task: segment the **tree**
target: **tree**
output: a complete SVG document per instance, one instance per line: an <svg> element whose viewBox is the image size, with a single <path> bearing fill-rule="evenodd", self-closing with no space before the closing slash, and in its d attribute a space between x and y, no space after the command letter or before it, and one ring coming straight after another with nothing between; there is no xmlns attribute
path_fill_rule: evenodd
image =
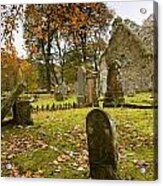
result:
<svg viewBox="0 0 163 186"><path fill-rule="evenodd" d="M97 60L99 53L101 50L97 45L101 39L104 41L103 38L113 17L114 13L113 11L108 9L104 3L67 3L63 4L46 4L26 5L25 7L18 5L4 6L3 20L4 36L11 36L8 38L13 38L13 31L15 31L20 19L22 19L24 23L24 36L26 43L26 48L28 52L29 58L36 62L40 62L44 64L46 68L47 90L50 91L52 84L55 84L52 82L53 76L57 85L59 82L56 71L54 67L54 63L60 65L61 83L64 79L64 66L67 61L65 59L66 53L72 50L76 50L76 53L78 53L79 57L78 61L86 65L88 62L92 62L92 56L90 59L90 54L86 51L90 46L94 47L94 66L96 71L98 64ZM11 13L7 13L9 9ZM12 44L12 41L8 42Z"/></svg>
<svg viewBox="0 0 163 186"><path fill-rule="evenodd" d="M1 59L2 77L2 91L11 91L19 82L24 81L26 82L27 86L28 89L32 89L36 88L36 79L35 70L33 66L26 60L18 58L17 55L16 51L14 49L12 52L8 53L2 49L1 55Z"/></svg>
<svg viewBox="0 0 163 186"><path fill-rule="evenodd" d="M77 51L81 54L81 59L83 63L86 63L87 57L86 50L86 46L90 41L90 36L95 32L100 32L108 26L109 22L113 17L113 12L108 10L105 4L101 3L86 3L68 4L64 4L42 5L29 5L26 7L25 16L26 20L25 25L25 34L26 44L31 56L45 61L47 74L48 90L50 90L51 84L51 76L50 63L53 63L54 60L60 64L61 68L61 76L63 82L63 76L65 60L65 55L67 51L75 47Z"/></svg>
<svg viewBox="0 0 163 186"><path fill-rule="evenodd" d="M6 46L9 51L11 49L15 46L13 45L14 39L14 34L12 33L19 31L17 30L20 25L19 22L22 21L23 21L23 16L24 6L22 5L1 5L1 38L1 43L2 43Z"/></svg>
<svg viewBox="0 0 163 186"><path fill-rule="evenodd" d="M83 63L84 63L88 62L87 57L87 44L88 44L93 41L97 42L98 39L101 39L102 35L104 36L112 19L114 15L113 11L108 9L108 7L103 3L79 3L75 4L69 4L69 12L67 13L69 17L68 23L69 27L67 27L68 29L68 35L70 35L72 40L72 43L77 50L81 52L81 59Z"/></svg>

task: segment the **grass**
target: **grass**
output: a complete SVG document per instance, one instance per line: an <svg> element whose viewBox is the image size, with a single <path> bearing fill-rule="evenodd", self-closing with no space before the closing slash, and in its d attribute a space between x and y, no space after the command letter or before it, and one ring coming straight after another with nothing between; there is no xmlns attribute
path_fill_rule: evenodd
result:
<svg viewBox="0 0 163 186"><path fill-rule="evenodd" d="M71 97L68 98L68 99L61 101L56 101L53 94L42 94L38 97L37 101L33 102L32 105L32 106L37 107L35 106L39 106L39 107L43 105L48 105L49 103L49 106L52 106L53 102L55 104L57 104L71 103L72 104L74 102L76 102L76 100L75 96Z"/></svg>
<svg viewBox="0 0 163 186"><path fill-rule="evenodd" d="M153 105L153 98L151 98L151 92L141 92L143 93L138 93L133 96L134 97L125 96L125 102L128 103L132 104L145 105Z"/></svg>
<svg viewBox="0 0 163 186"><path fill-rule="evenodd" d="M153 178L153 164L154 160L153 137L153 111L151 110L128 109L123 109L119 108L120 109L109 109L108 111L112 118L116 121L117 135L118 135L117 140L117 145L119 149L120 153L120 157L118 166L119 166L118 172L122 179L147 180L152 180ZM142 167L137 165L134 163L139 161L142 160L148 164L146 168L148 172L144 175L140 173L140 168Z"/></svg>
<svg viewBox="0 0 163 186"><path fill-rule="evenodd" d="M81 109L69 110L50 112L40 112L32 114L34 125L30 127L8 126L2 128L2 176L38 177L59 178L78 178L83 179L89 177L88 155L85 128L85 118L87 114L92 108L83 108ZM154 173L153 164L154 160L153 141L153 109L147 109L146 110L140 109L114 108L104 108L105 112L115 121L117 134L117 149L119 154L118 167L117 173L121 179L136 180L153 180ZM9 162L14 166L15 171L7 170L4 165ZM145 162L146 170L145 174L140 173L141 162ZM143 100L146 95L142 95Z"/></svg>
<svg viewBox="0 0 163 186"><path fill-rule="evenodd" d="M71 103L76 102L76 100L75 96L70 97L67 99L63 101L56 101L53 94L40 94L37 100L38 101L33 102L32 104L35 108L38 104L39 107L43 105L48 105L48 103L51 107L53 103L56 104ZM151 93L149 92L145 92L141 93L138 93L134 95L134 97L125 96L124 99L125 97L125 103L135 104L140 105L152 105L153 103L153 98L151 98Z"/></svg>

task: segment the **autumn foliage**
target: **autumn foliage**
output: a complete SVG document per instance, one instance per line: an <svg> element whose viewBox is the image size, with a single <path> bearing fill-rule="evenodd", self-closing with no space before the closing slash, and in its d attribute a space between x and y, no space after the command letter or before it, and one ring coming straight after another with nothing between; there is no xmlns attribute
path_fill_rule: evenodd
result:
<svg viewBox="0 0 163 186"><path fill-rule="evenodd" d="M105 3L66 3L62 4L30 4L25 6L21 5L4 5L1 7L2 11L1 15L2 17L2 30L1 37L7 51L14 48L14 34L19 31L20 24L22 25L24 33L23 34L27 55L31 62L36 64L44 62L46 78L46 87L49 92L54 84L60 84L66 80L65 66L69 66L70 61L67 61L68 52L72 52L77 55L78 60L76 64L78 67L82 62L84 66L89 66L97 71L101 55L107 45L108 41L103 38L107 35L110 22L114 16L114 11L110 10ZM12 69L20 69L20 63L15 62L15 67ZM59 71L55 69L53 64L58 65L59 67ZM102 48L100 43L104 43ZM26 62L22 64L25 66Z"/></svg>
<svg viewBox="0 0 163 186"><path fill-rule="evenodd" d="M35 88L36 84L35 86L36 80L35 75L33 67L27 60L18 58L17 55L16 51L14 49L12 52L8 53L6 51L2 50L1 57L2 79L2 90L10 90L17 85L17 83L21 81L25 81L27 84L29 88Z"/></svg>

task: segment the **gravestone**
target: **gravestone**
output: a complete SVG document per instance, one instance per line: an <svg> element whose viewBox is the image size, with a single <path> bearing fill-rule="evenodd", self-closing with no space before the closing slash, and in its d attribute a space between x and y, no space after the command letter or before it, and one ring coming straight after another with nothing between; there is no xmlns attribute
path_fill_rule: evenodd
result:
<svg viewBox="0 0 163 186"><path fill-rule="evenodd" d="M101 110L99 109L93 109L93 110L89 112L86 118L86 128L88 143L89 158L90 170L90 177L93 179L104 179L113 180L117 179L116 174L117 159L117 155L115 147L115 131L111 122L108 118L107 114Z"/></svg>
<svg viewBox="0 0 163 186"><path fill-rule="evenodd" d="M109 70L105 69L101 71L100 76L100 96L105 96L105 95L107 91L107 81L108 71Z"/></svg>
<svg viewBox="0 0 163 186"><path fill-rule="evenodd" d="M86 103L94 105L97 101L98 95L98 73L93 71L92 71L88 73L87 72L86 81Z"/></svg>
<svg viewBox="0 0 163 186"><path fill-rule="evenodd" d="M94 101L93 96L94 98L93 93L94 93L93 88L94 90L94 84L93 79L89 78L88 80L87 78L87 89L86 87L87 91L87 95L86 98L87 98L86 102L89 103L93 103L94 102L93 99Z"/></svg>
<svg viewBox="0 0 163 186"><path fill-rule="evenodd" d="M31 109L30 102L26 100L19 100L18 102L17 100L13 106L13 120L16 124L21 125L29 125L33 124L33 122L31 118Z"/></svg>
<svg viewBox="0 0 163 186"><path fill-rule="evenodd" d="M104 60L101 64L100 73L100 87L99 85L100 91L100 96L103 96L101 97L105 96L105 95L107 91L107 82L108 72L108 68L105 61Z"/></svg>
<svg viewBox="0 0 163 186"><path fill-rule="evenodd" d="M86 71L84 67L80 67L78 68L77 77L77 100L78 104L84 104L85 102L85 91L86 77Z"/></svg>

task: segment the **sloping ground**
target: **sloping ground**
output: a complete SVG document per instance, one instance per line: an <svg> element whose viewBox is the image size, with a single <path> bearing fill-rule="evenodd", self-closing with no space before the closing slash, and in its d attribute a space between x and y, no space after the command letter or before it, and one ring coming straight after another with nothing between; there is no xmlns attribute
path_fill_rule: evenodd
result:
<svg viewBox="0 0 163 186"><path fill-rule="evenodd" d="M9 126L2 128L2 176L25 177L37 177L60 178L88 178L89 176L88 155L86 142L85 123L85 118L90 109L85 109L68 110L52 112L40 112L36 114L33 114L34 124L35 125L26 127L16 126L13 127ZM153 110L148 109L144 110L121 108L104 109L112 118L116 122L117 134L117 144L119 156L118 167L118 174L121 179L148 180L152 180L154 172L153 167L154 155L153 146ZM12 169L8 170L6 168L6 163L12 163ZM140 168L146 167L146 173L144 174L140 173Z"/></svg>

